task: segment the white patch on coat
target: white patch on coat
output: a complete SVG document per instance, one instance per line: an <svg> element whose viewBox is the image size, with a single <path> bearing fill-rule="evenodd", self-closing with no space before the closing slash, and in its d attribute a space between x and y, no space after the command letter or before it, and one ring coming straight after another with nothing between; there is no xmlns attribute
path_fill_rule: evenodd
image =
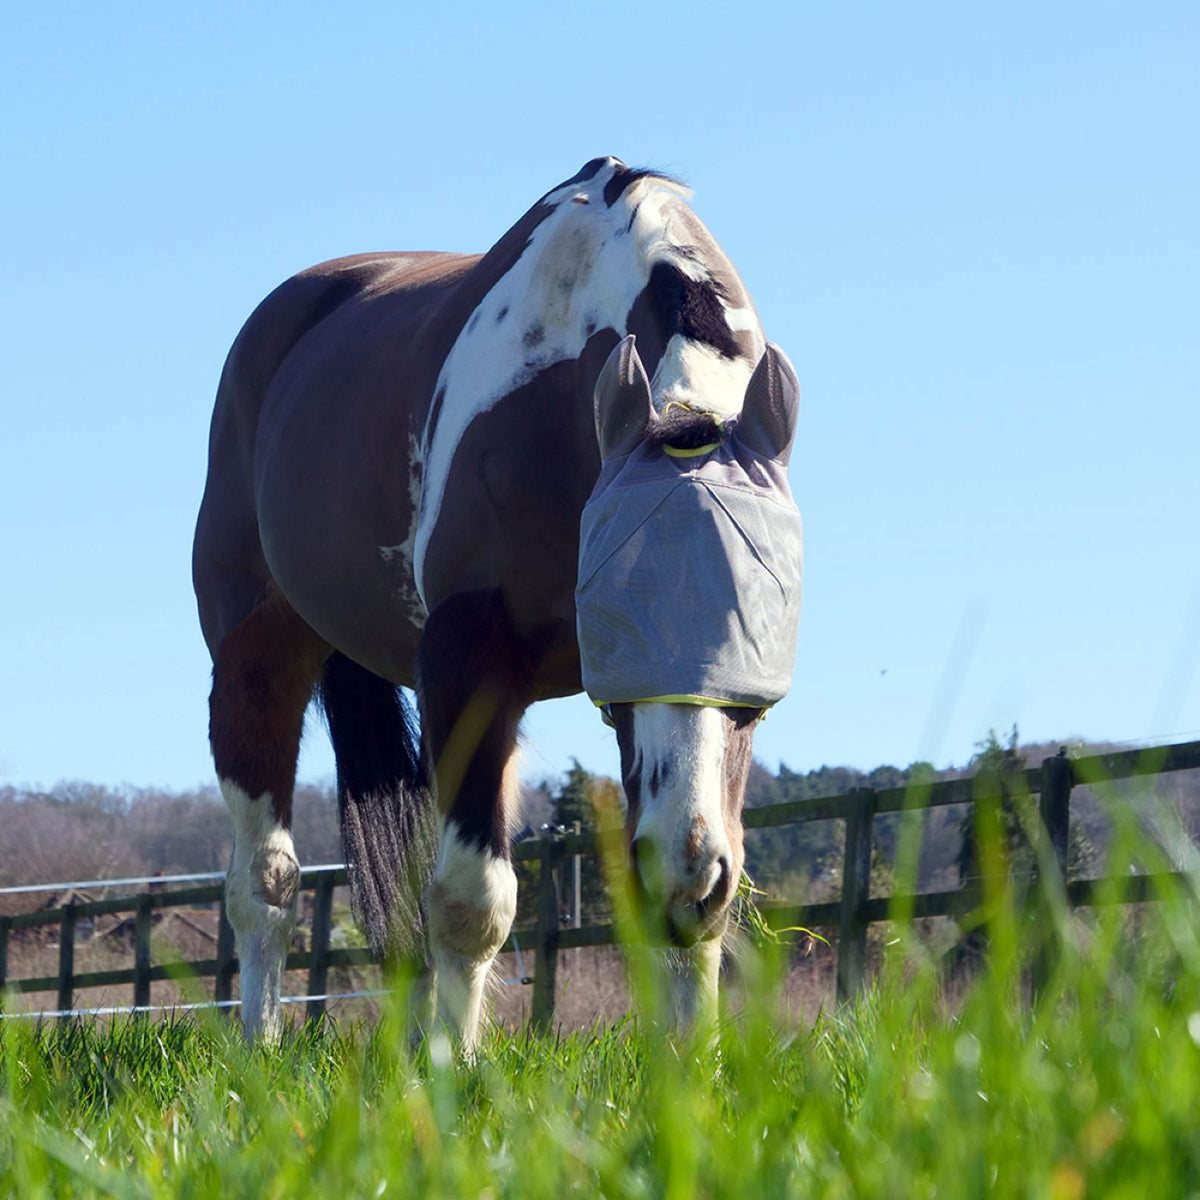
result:
<svg viewBox="0 0 1200 1200"><path fill-rule="evenodd" d="M751 370L744 358L729 359L707 344L689 340L676 333L669 341L652 379L652 392L658 406L675 401L728 417L740 412Z"/></svg>
<svg viewBox="0 0 1200 1200"><path fill-rule="evenodd" d="M650 175L632 183L610 208L603 199L604 186L623 165L611 158L591 179L559 188L544 199L554 210L533 230L527 248L482 300L445 359L435 388L445 390L439 418L424 454L422 495L413 554L417 589L425 604L424 562L436 526L456 450L466 430L477 417L553 363L578 357L592 332L609 327L622 336L633 301L646 286L654 263L666 260L694 278L703 277L704 267L683 251L708 233L684 204L685 189ZM672 393L655 402L686 395L700 406L725 414L739 411L753 365L739 358L721 373L700 354L687 354L680 338L672 340L656 373ZM758 329L758 342L764 344L753 308L730 307L731 327ZM691 385L691 372L701 372L705 378Z"/></svg>
<svg viewBox="0 0 1200 1200"><path fill-rule="evenodd" d="M418 515L421 502L423 471L420 438L409 436L409 495L412 517L407 535L403 541L393 545L379 545L377 549L382 563L398 570L397 594L406 608L410 623L418 630L423 629L428 613L414 582L414 550L418 525Z"/></svg>
<svg viewBox="0 0 1200 1200"><path fill-rule="evenodd" d="M292 837L276 819L269 792L254 799L232 780L220 779L220 788L230 813L234 829L234 848L226 882L226 911L235 934L240 974L243 1024L248 1037L277 1038L280 1026L280 993L282 970L294 929L299 870Z"/></svg>
<svg viewBox="0 0 1200 1200"><path fill-rule="evenodd" d="M708 895L720 880L720 860L733 861L724 819L724 775L727 720L716 707L658 703L635 703L632 710L635 758L640 761L640 814L634 838L648 838L656 851L654 866L657 878L644 880L649 889L669 904L691 905Z"/></svg>
<svg viewBox="0 0 1200 1200"><path fill-rule="evenodd" d="M446 820L428 899L428 918L432 960L437 979L438 1012L443 1022L458 1036L468 1053L475 1047L486 979L493 960L508 934L517 910L517 879L511 863L466 840L453 820Z"/></svg>

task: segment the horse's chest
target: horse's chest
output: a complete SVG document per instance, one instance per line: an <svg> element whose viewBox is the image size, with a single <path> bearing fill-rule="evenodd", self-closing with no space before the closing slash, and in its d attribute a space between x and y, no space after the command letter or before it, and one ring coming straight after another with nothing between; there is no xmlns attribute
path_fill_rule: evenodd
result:
<svg viewBox="0 0 1200 1200"><path fill-rule="evenodd" d="M599 470L590 407L581 396L575 362L555 363L475 417L462 430L452 450L444 486L424 490L418 525L415 567L427 608L458 591L500 587L521 623L573 617L573 593L577 563L580 514Z"/></svg>

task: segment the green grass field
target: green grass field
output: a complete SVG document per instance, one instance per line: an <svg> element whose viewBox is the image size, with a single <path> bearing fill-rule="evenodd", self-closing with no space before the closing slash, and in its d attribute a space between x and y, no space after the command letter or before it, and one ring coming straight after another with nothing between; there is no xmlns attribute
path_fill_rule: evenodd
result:
<svg viewBox="0 0 1200 1200"><path fill-rule="evenodd" d="M802 1028L784 1028L775 1017L772 952L752 967L741 1012L726 1015L713 1039L688 1045L657 1035L648 1020L556 1039L492 1032L476 1064L455 1062L444 1045L411 1057L396 1019L371 1027L296 1030L279 1050L247 1049L227 1021L81 1023L37 1028L18 1020L3 1022L0 1082L0 1194L22 1196L466 1196L561 1197L567 1194L641 1197L794 1196L1200 1196L1200 917L1182 895L1132 909L1101 908L1086 918L1017 919L1003 894L992 899L990 966L950 1005L922 944L896 933L881 978L863 1001ZM1070 933L1057 975L1035 1004L1027 999L1028 962L1046 922Z"/></svg>

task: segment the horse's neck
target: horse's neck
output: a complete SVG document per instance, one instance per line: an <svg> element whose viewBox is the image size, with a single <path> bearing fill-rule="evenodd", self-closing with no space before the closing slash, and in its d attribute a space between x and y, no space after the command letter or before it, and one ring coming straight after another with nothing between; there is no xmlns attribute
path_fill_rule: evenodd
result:
<svg viewBox="0 0 1200 1200"><path fill-rule="evenodd" d="M488 314L505 312L507 332L497 325L495 339L519 350L520 374L531 375L541 363L579 356L592 332L606 327L619 335L649 333L663 349L651 363L654 402L661 408L674 400L729 416L739 411L747 382L765 343L754 307L734 268L699 220L674 193L650 193L627 212L600 211L592 204L563 203L531 233L524 250L500 279L481 307L488 310L478 324L486 330ZM663 312L658 268L688 277L688 286L706 290L721 337L690 328L679 309L692 302L681 295ZM491 363L505 357L489 353Z"/></svg>

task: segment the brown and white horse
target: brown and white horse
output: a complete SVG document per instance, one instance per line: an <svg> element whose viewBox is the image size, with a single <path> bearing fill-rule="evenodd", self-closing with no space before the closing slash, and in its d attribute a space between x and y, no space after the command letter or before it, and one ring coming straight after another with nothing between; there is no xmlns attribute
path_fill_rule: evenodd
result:
<svg viewBox="0 0 1200 1200"><path fill-rule="evenodd" d="M295 768L305 709L319 695L336 753L342 829L360 916L379 951L422 915L441 1017L469 1049L476 1041L486 974L513 921L517 897L508 836L515 816L517 726L530 703L581 691L575 597L581 514L599 474L607 392L596 384L602 373L644 383L646 419L631 439L664 440L656 414L672 404L679 442L697 411L708 430L754 403L776 406L776 459L785 463L795 421L795 379L784 358L768 345L742 282L674 181L601 157L541 198L486 254L383 253L332 260L290 278L257 307L236 339L223 370L211 428L208 476L195 537L193 572L203 633L214 660L210 734L214 763L236 832L226 898L240 958L244 1026L251 1036L278 1032L281 973L294 925L299 867L289 831ZM680 1008L687 1015L715 996L722 930L742 862L741 810L758 705L652 702L613 704L633 840L655 852L652 893L678 926L690 914ZM417 690L420 733L400 689ZM403 906L411 887L424 888L421 906ZM433 797L441 822L427 835Z"/></svg>

